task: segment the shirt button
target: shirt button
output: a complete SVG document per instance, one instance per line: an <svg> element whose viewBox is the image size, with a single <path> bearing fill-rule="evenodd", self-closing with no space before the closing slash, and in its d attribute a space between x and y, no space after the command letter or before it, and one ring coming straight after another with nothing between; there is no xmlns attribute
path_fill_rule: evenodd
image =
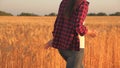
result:
<svg viewBox="0 0 120 68"><path fill-rule="evenodd" d="M80 19L75 20L78 22L79 20Z"/></svg>

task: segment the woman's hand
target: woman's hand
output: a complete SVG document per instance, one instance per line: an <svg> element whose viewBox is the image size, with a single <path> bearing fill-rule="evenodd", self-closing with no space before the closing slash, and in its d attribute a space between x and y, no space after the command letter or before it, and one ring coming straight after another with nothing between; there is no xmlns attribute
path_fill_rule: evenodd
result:
<svg viewBox="0 0 120 68"><path fill-rule="evenodd" d="M48 48L52 47L52 41L54 40L52 40L48 41L45 45L45 49L50 49Z"/></svg>
<svg viewBox="0 0 120 68"><path fill-rule="evenodd" d="M96 36L98 32L94 30L88 30L87 34L85 34L92 37L96 37Z"/></svg>

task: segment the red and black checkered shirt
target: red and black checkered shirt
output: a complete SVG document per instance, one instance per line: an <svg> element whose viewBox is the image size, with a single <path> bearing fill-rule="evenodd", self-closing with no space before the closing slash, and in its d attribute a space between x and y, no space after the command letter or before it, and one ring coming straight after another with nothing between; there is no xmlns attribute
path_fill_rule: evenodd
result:
<svg viewBox="0 0 120 68"><path fill-rule="evenodd" d="M69 0L62 0L62 1L59 7L58 15L55 22L54 27L54 29L52 33L53 33L53 40L52 47L59 49L68 50L73 50L78 51L80 50L79 46L80 44L78 34L80 34L82 36L86 34L87 30L85 26L84 27L83 23L86 17L88 10L88 8L89 2L88 2L85 0L84 0L78 5L77 6L75 10L74 8L74 10L71 17L67 19L67 18L64 17L64 11L67 4Z"/></svg>

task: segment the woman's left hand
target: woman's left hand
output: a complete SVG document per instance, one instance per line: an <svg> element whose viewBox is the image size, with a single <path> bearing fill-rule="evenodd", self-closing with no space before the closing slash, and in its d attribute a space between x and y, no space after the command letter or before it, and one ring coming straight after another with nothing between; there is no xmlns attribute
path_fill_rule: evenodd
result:
<svg viewBox="0 0 120 68"><path fill-rule="evenodd" d="M92 37L96 37L98 33L96 30L88 30L87 35L88 35Z"/></svg>

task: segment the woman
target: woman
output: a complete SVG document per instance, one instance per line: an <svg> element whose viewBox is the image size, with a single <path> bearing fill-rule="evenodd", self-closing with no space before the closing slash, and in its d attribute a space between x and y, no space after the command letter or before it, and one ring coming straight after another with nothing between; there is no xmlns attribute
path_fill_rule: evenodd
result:
<svg viewBox="0 0 120 68"><path fill-rule="evenodd" d="M54 26L53 35L53 39L49 41L45 47L47 48L52 47L57 48L61 56L63 57L67 64L66 63L66 68L83 68L82 62L82 58L84 54L84 48L80 48L80 47L79 43L80 44L78 35L84 36L86 33L86 35L95 36L95 32L93 31L88 30L83 24L84 21L86 17L88 10L88 8L89 2L85 0L62 0L62 1L59 8L58 15L55 22Z"/></svg>

